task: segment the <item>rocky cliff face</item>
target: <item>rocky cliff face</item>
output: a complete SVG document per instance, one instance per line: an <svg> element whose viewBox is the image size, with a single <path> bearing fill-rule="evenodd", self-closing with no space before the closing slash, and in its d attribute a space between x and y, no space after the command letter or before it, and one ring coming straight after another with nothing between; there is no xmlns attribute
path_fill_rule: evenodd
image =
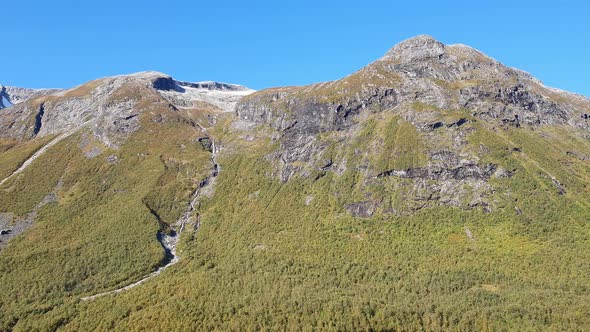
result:
<svg viewBox="0 0 590 332"><path fill-rule="evenodd" d="M214 82L193 83L176 81L167 75L155 72L144 72L135 74L105 78L96 80L68 90L37 90L3 87L2 94L14 105L0 112L0 137L24 140L39 136L55 135L86 126L90 128L95 136L108 146L117 147L130 134L140 128L139 115L159 107L169 107L181 111L189 111L196 107L229 111L239 98L254 91L241 86Z"/></svg>
<svg viewBox="0 0 590 332"><path fill-rule="evenodd" d="M317 172L334 172L341 174L347 170L363 173L367 187L390 177L402 178L409 189L407 193L409 200L432 201L436 204L483 206L487 209L495 204L489 197L494 190L489 184L490 178L511 176L501 165L481 163L489 150L485 145L475 150L468 137L483 127L487 130L503 130L514 129L531 130L551 126L565 126L588 137L590 101L583 97L547 87L527 73L508 67L472 48L462 45L445 45L428 36L418 36L396 45L381 58L355 73L340 80L301 87L274 88L258 92L241 99L236 108L236 115L243 124L269 126L276 132L272 137L281 146L270 158L277 167L277 173L284 182L295 176L309 176ZM353 163L346 151L359 138L358 134L373 122L391 121L393 116L397 125L405 123L415 130L415 140L424 148L410 147L411 152L421 156L420 163L399 164L384 169L374 162L395 137L380 136L353 151L358 160ZM356 204L354 210L357 215L368 215L361 208ZM380 202L368 202L371 208ZM394 144L408 144L401 141Z"/></svg>
<svg viewBox="0 0 590 332"><path fill-rule="evenodd" d="M36 90L2 87L2 97L14 105L0 111L0 137L23 141L36 137L59 134L86 127L107 146L117 148L134 132L140 128L142 116L153 122L165 122L167 115L158 110L168 109L189 119L194 109L209 109L215 113L205 120L213 127L221 113L231 118L233 130L249 140L255 132L263 131L277 148L266 156L274 169L271 175L285 182L297 177L307 179L334 176L336 181L354 176L361 194L345 204L354 215L369 216L377 211L388 213L410 213L418 209L434 205L449 205L467 208L480 207L491 211L498 203L493 182L497 179L510 179L517 171L513 164L493 158L496 144L488 136L542 131L546 128L563 128L576 137L586 140L590 137L590 101L581 96L546 87L528 73L508 67L476 50L464 45L445 45L428 36L419 36L397 44L381 58L343 79L299 87L273 88L257 92L239 85L214 82L190 83L176 80L162 73L148 72L100 79L68 90ZM371 188L390 186L408 199L396 206L386 207L383 198L376 198ZM500 137L509 153L523 153L510 138ZM565 190L556 174L545 174L561 192ZM581 155L576 150L567 156Z"/></svg>
<svg viewBox="0 0 590 332"><path fill-rule="evenodd" d="M528 73L507 67L478 51L465 45L445 45L428 36L419 36L400 43L387 52L385 56L357 72L343 79L309 86L271 89L262 91L243 100L236 111L241 119L259 123L267 123L277 129L284 129L296 122L298 127L306 127L313 131L339 130L355 122L354 116L364 111L398 110L411 103L418 102L442 109L469 109L474 116L501 124L523 125L565 124L588 129L587 117L590 106L590 101L584 97L546 87Z"/></svg>
<svg viewBox="0 0 590 332"><path fill-rule="evenodd" d="M54 93L61 91L60 89L32 89L7 86L0 85L0 109L6 108L6 107L23 102L29 99L38 97Z"/></svg>

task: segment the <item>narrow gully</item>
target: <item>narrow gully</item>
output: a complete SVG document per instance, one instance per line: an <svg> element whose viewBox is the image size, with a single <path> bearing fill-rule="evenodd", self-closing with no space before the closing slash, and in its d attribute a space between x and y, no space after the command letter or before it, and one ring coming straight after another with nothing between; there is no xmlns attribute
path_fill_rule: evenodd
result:
<svg viewBox="0 0 590 332"><path fill-rule="evenodd" d="M166 252L166 257L162 260L161 265L157 270L143 277L139 280L131 284L114 290L80 298L83 301L91 300L104 296L117 294L140 285L152 278L158 275L171 266L179 262L180 258L177 252L177 246L181 235L185 228L185 226L191 219L191 217L201 197L201 193L203 189L213 184L212 179L218 176L221 169L217 161L216 156L218 152L214 141L212 139L212 147L211 160L214 164L210 174L202 181L192 195L186 210L180 218L171 226L172 230L169 235L161 231L157 233L157 238ZM196 233L200 229L200 214L194 227Z"/></svg>

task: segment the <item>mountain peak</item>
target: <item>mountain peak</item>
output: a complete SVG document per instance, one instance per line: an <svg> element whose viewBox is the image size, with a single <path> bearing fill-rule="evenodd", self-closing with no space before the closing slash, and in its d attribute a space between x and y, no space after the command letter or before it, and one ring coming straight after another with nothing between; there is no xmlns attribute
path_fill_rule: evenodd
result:
<svg viewBox="0 0 590 332"><path fill-rule="evenodd" d="M258 328L301 329L310 326L381 330L405 329L504 330L520 325L531 330L590 330L590 317L570 313L587 311L590 285L589 245L590 215L590 100L543 86L527 74L508 67L465 45L442 44L429 36L419 36L399 43L384 57L339 80L255 91L238 85L213 81L185 82L155 71L100 78L62 92L39 96L39 91L0 86L0 97L12 105L0 111L0 267L0 331L29 330L42 326L65 330L103 330L106 323L114 329L169 330L202 326L206 329ZM204 287L195 287L183 280L196 280ZM381 294L387 294L386 302L373 301ZM248 274L235 283L235 274ZM245 317L247 312L264 313Z"/></svg>
<svg viewBox="0 0 590 332"><path fill-rule="evenodd" d="M438 58L445 53L445 45L428 35L421 35L410 38L399 43L392 48L385 54L384 58L394 60L402 63L411 62L418 60L423 60L433 58Z"/></svg>
<svg viewBox="0 0 590 332"><path fill-rule="evenodd" d="M134 73L129 74L125 74L116 76L113 77L121 77L142 78L148 79L166 77L166 78L170 77L170 75L157 71L143 71Z"/></svg>
<svg viewBox="0 0 590 332"><path fill-rule="evenodd" d="M395 46L406 44L414 44L426 42L438 42L435 38L430 35L426 34L423 34L408 38L402 41L397 43Z"/></svg>

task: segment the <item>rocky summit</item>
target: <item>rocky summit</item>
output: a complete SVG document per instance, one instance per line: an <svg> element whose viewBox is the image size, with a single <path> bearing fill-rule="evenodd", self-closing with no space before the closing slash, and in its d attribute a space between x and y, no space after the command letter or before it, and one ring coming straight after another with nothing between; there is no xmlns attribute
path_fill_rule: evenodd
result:
<svg viewBox="0 0 590 332"><path fill-rule="evenodd" d="M590 99L549 87L526 72L509 67L466 45L446 45L424 34L396 44L383 57L342 79L303 86L269 88L258 92L237 84L180 81L160 72L148 72L101 78L70 89L27 89L0 85L0 330L195 330L276 330L587 330L590 326L588 315L590 240Z"/></svg>
<svg viewBox="0 0 590 332"><path fill-rule="evenodd" d="M588 131L588 113L590 102L586 98L547 87L527 73L507 67L476 50L463 45L445 45L428 36L418 36L395 46L382 58L353 74L340 80L303 87L268 89L244 98L236 109L237 118L246 123L265 124L277 131L276 141L282 146L274 154L273 158L279 177L284 181L298 174L307 176L315 170L342 173L350 166L361 172L368 187L382 184L391 176L411 179L405 183L411 184L405 195L407 204L417 200L419 206L437 204L482 206L488 211L494 206L494 200L489 194L493 189L488 183L491 177L503 177L513 174L500 164L483 162L488 152L487 142L482 143L481 149L474 149L467 138L483 126L490 131L524 128L531 130L546 126L564 126L584 133ZM407 146L397 153L384 148L388 143L402 147L409 142L390 143L397 133L381 137L353 153L355 162L351 165L351 156L341 153L334 154L334 145L340 152L355 139L355 133L369 126L377 126L384 121L393 121L398 125L405 126L416 146ZM363 202L371 211L384 202L380 199ZM474 190L462 190L467 185ZM408 159L404 162L399 161L399 157ZM388 211L400 211L389 207Z"/></svg>

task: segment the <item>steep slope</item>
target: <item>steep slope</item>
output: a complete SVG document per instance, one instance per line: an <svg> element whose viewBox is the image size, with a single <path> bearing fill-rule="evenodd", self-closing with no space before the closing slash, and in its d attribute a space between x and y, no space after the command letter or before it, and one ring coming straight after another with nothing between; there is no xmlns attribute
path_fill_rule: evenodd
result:
<svg viewBox="0 0 590 332"><path fill-rule="evenodd" d="M161 271L180 259L176 247L180 233L196 231L195 213L203 188L218 171L213 155L216 151L205 142L214 142L206 130L225 116L223 108L235 102L235 98L252 91L239 86L215 83L180 83L164 74L149 72L97 80L69 90L29 98L0 112L3 148L0 164L2 172L0 204L0 251L2 290L0 297L3 314L0 319L1 329L12 329L19 320L37 312L48 310L62 302L130 285L155 271ZM178 91L172 99L163 84ZM191 93L180 90L190 85ZM22 303L31 301L36 305L26 306ZM28 287L35 282L39 287Z"/></svg>
<svg viewBox="0 0 590 332"><path fill-rule="evenodd" d="M361 173L366 187L387 185L393 176L408 186L403 191L406 200L401 205L383 203L383 197L348 203L358 216L369 216L378 209L398 213L411 212L420 207L436 204L459 206L483 206L490 211L497 202L490 195L494 190L489 179L510 177L517 171L511 164L491 159L493 146L488 142L477 142L467 137L499 132L529 135L533 130L558 129L585 140L589 126L590 101L586 98L546 87L527 73L507 67L477 51L464 45L446 46L428 36L419 36L396 45L382 58L344 79L302 87L268 89L248 96L237 106L237 115L244 123L268 125L278 132L280 148L273 157L279 176L284 182L296 175L307 176L313 173ZM366 136L364 144L351 151L359 132ZM520 148L506 138L499 138L511 149ZM557 183L560 174L546 174ZM361 195L367 198L375 193L367 191Z"/></svg>
<svg viewBox="0 0 590 332"><path fill-rule="evenodd" d="M508 67L465 45L445 45L428 36L418 36L394 46L384 57L340 80L301 87L279 87L256 92L240 86L210 82L184 83L154 72L102 79L56 94L31 99L0 111L0 134L3 138L0 170L5 178L60 135L75 130L1 185L0 210L12 225L32 225L0 251L0 329L29 330L405 330L454 331L477 330L585 330L590 327L589 308L590 210L590 140L588 121L590 102L584 97L549 88L526 73ZM153 278L143 278L172 260L159 240L174 237L179 262ZM40 106L44 105L40 125L36 126ZM185 220L181 236L177 222Z"/></svg>
<svg viewBox="0 0 590 332"><path fill-rule="evenodd" d="M32 89L15 87L7 86L0 85L0 109L2 109L13 105L21 103L29 99L49 94L55 93L60 91L60 89Z"/></svg>
<svg viewBox="0 0 590 332"><path fill-rule="evenodd" d="M237 99L254 91L241 86L211 82L197 83L177 82L167 75L156 72L144 72L135 74L99 79L68 90L48 94L45 90L41 93L34 93L25 99L0 113L0 138L8 138L24 140L39 136L53 135L74 129L92 120L92 133L108 146L116 147L138 128L138 108L151 107L147 104L150 97L154 96L167 102L172 106L187 112L199 106L225 110L232 109ZM15 95L8 94L13 99Z"/></svg>

